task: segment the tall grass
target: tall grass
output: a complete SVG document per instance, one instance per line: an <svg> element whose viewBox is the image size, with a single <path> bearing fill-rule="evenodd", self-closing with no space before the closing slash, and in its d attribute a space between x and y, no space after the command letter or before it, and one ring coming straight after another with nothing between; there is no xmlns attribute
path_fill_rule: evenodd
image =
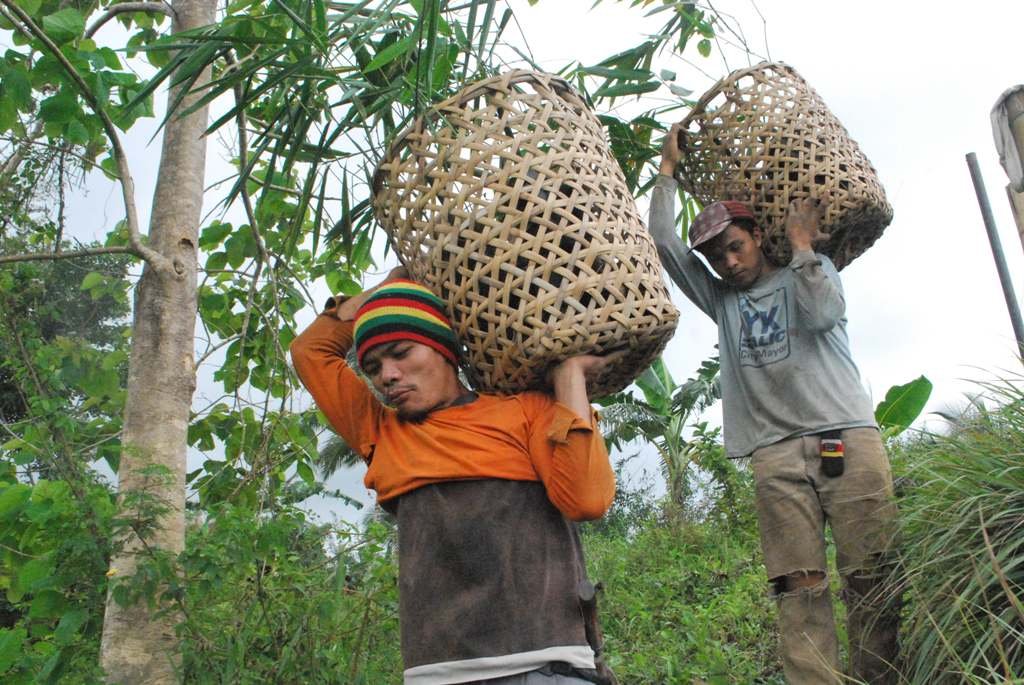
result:
<svg viewBox="0 0 1024 685"><path fill-rule="evenodd" d="M1018 683L1024 681L1024 388L1019 378L982 386L994 410L975 402L973 410L952 423L949 435L921 437L901 450L909 466L907 492L900 504L904 526L902 544L903 566L899 589L905 591L903 647L905 675L909 683Z"/></svg>

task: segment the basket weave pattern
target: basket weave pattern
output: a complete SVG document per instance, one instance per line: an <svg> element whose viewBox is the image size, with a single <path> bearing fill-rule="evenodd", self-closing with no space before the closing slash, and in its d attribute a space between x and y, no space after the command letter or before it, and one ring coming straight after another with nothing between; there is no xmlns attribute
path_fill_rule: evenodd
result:
<svg viewBox="0 0 1024 685"><path fill-rule="evenodd" d="M703 204L728 199L749 202L766 235L764 250L775 263L786 264L792 255L784 232L784 217L790 200L828 193L830 200L824 220L824 231L832 234L831 240L816 248L828 255L840 270L872 245L892 219L892 210L872 165L820 97L792 67L782 63L763 63L729 74L704 94L684 121L680 144L684 155L676 173L683 187Z"/></svg>
<svg viewBox="0 0 1024 685"><path fill-rule="evenodd" d="M374 177L374 210L412 277L430 288L446 302L454 328L465 348L471 381L481 390L512 392L544 386L547 371L568 356L629 348L629 352L589 388L593 398L624 388L659 354L674 332L677 316L661 278L661 265L599 123L583 101L561 78L527 71L515 71L471 85L419 119L393 143Z"/></svg>

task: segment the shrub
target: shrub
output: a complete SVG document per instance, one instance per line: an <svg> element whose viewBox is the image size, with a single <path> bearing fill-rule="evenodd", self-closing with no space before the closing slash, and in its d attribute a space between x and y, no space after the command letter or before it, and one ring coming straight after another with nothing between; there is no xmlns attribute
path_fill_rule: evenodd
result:
<svg viewBox="0 0 1024 685"><path fill-rule="evenodd" d="M701 522L678 522L650 519L630 538L591 533L584 536L591 578L605 586L599 605L609 662L621 682L633 685L661 685L693 682L697 677L712 683L784 683L776 651L774 608L768 596L766 578L760 555L756 525L731 526L711 518Z"/></svg>
<svg viewBox="0 0 1024 685"><path fill-rule="evenodd" d="M1024 391L1018 383L1003 382L985 387L999 406L991 411L976 401L975 410L956 421L949 435L926 435L903 447L900 458L908 463L908 486L901 502L903 572L895 591L905 591L904 644L906 678L913 683L959 683L1020 682L1024 675L1024 422Z"/></svg>
<svg viewBox="0 0 1024 685"><path fill-rule="evenodd" d="M399 653L396 568L387 526L374 522L363 532L353 527L314 525L298 509L282 508L269 517L246 508L222 505L191 531L183 563L186 576L185 683L345 682L353 685L398 682L402 671Z"/></svg>

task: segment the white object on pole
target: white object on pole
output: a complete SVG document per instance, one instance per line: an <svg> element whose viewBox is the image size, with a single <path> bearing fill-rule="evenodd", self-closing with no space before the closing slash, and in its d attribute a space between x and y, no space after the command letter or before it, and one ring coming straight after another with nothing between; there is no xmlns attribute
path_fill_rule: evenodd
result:
<svg viewBox="0 0 1024 685"><path fill-rule="evenodd" d="M991 118L995 143L1001 163L1009 178L1011 187L1016 193L1024 192L1024 84L1011 87L1000 96L991 112Z"/></svg>

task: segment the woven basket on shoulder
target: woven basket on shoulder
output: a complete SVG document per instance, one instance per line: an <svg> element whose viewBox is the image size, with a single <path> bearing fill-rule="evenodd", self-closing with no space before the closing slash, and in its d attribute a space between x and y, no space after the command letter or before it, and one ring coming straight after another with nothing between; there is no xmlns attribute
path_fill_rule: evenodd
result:
<svg viewBox="0 0 1024 685"><path fill-rule="evenodd" d="M789 263L790 250L783 226L786 210L791 200L827 192L830 199L824 221L824 231L832 234L831 240L815 248L828 255L840 270L872 245L892 219L892 210L872 165L820 97L793 68L783 63L763 63L731 73L705 93L684 121L680 142L683 157L676 174L684 188L703 204L729 199L749 202L766 234L765 253L778 264Z"/></svg>
<svg viewBox="0 0 1024 685"><path fill-rule="evenodd" d="M624 388L657 357L674 332L678 315L662 282L660 262L597 119L563 79L544 74L518 70L473 84L421 117L392 144L374 176L374 211L412 277L430 288L446 302L452 323L465 348L470 379L483 391L512 392L544 386L547 371L568 356L628 349L628 353L589 388L593 398Z"/></svg>

